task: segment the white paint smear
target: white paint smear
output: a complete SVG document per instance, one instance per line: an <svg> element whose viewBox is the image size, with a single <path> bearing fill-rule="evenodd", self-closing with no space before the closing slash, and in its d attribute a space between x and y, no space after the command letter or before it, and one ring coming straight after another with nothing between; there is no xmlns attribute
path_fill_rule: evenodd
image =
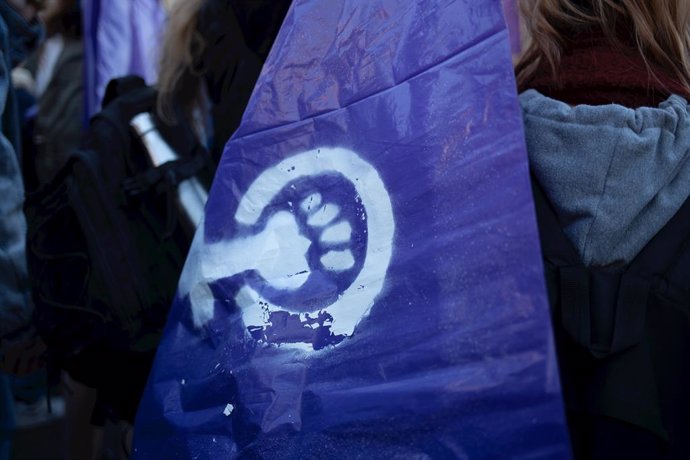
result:
<svg viewBox="0 0 690 460"><path fill-rule="evenodd" d="M340 207L334 204L329 203L325 204L316 210L309 218L307 222L310 226L318 227L322 227L327 225L337 218L340 213Z"/></svg>
<svg viewBox="0 0 690 460"><path fill-rule="evenodd" d="M322 234L320 238L321 242L326 243L344 243L350 241L352 234L352 228L350 224L346 221L341 222L336 224L325 229Z"/></svg>
<svg viewBox="0 0 690 460"><path fill-rule="evenodd" d="M322 196L318 193L314 193L304 200L301 204L301 208L305 213L310 214L316 212L321 204L322 200Z"/></svg>
<svg viewBox="0 0 690 460"><path fill-rule="evenodd" d="M322 264L326 269L336 271L345 271L350 269L355 265L355 260L350 250L338 251L333 250L328 252L320 258Z"/></svg>

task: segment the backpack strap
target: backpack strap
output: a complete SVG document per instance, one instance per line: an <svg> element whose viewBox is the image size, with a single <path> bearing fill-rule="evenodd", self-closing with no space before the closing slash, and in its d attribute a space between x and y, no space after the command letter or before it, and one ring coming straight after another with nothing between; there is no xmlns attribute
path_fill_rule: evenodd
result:
<svg viewBox="0 0 690 460"><path fill-rule="evenodd" d="M133 177L125 178L122 183L122 195L124 204L130 204L143 194L153 191L164 194L166 201L166 218L165 229L162 236L165 240L173 234L177 221L178 214L175 209L176 190L180 183L196 175L206 168L208 164L206 151L199 147L202 152L189 158L170 161L156 167L149 169L142 173Z"/></svg>
<svg viewBox="0 0 690 460"><path fill-rule="evenodd" d="M205 151L199 146L199 153L190 158L171 161L150 169L138 175L124 179L122 183L122 190L126 201L138 196L149 191L154 187L162 183L165 184L166 189L175 189L181 182L194 176L203 170L207 165L207 157Z"/></svg>

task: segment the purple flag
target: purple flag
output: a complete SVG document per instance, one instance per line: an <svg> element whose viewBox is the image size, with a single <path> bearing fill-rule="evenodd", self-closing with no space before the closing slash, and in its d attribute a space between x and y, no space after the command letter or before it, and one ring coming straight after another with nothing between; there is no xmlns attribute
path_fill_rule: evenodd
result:
<svg viewBox="0 0 690 460"><path fill-rule="evenodd" d="M519 9L518 4L518 0L502 0L511 44L511 48L513 55L518 55L521 51L521 31Z"/></svg>
<svg viewBox="0 0 690 460"><path fill-rule="evenodd" d="M166 13L162 3L157 0L85 0L84 7L85 34L86 112L87 118L98 111L108 83L111 79L128 75L140 75L151 85L157 79L158 51L166 18Z"/></svg>
<svg viewBox="0 0 690 460"><path fill-rule="evenodd" d="M498 0L335 0L326 2L295 0L254 90L240 128L225 149L201 224L192 247L135 426L135 459L179 458L358 458L565 459L569 450L553 347L522 127L502 6Z"/></svg>

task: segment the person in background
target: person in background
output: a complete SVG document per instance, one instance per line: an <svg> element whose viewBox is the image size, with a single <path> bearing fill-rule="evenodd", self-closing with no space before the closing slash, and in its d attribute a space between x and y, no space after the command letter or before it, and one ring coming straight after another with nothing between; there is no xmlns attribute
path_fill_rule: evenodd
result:
<svg viewBox="0 0 690 460"><path fill-rule="evenodd" d="M25 253L26 224L22 209L24 197L24 190L20 168L21 160L18 113L10 75L11 69L22 61L30 51L38 45L41 35L41 30L36 19L38 4L30 2L17 0L3 0L0 4L0 50L2 54L0 61L0 111L2 118L2 128L0 136L0 222L0 356L2 370L17 374L30 373L37 365L42 350L30 323L31 313ZM0 459L9 458L11 433L13 428L13 408L7 376L0 371Z"/></svg>
<svg viewBox="0 0 690 460"><path fill-rule="evenodd" d="M34 169L29 176L36 178L37 184L25 184L28 190L32 190L47 182L65 162L69 154L78 147L82 130L83 88L83 54L81 9L77 0L48 0L40 14L41 19L45 25L46 38L39 49L23 65L34 77L33 93L39 103L35 121L33 137L35 145L35 157L32 162L25 158L25 164Z"/></svg>
<svg viewBox="0 0 690 460"><path fill-rule="evenodd" d="M685 0L520 0L531 42L516 66L531 170L566 412L576 459L690 459L690 290L690 200L690 112L687 99L690 94L690 3Z"/></svg>
<svg viewBox="0 0 690 460"><path fill-rule="evenodd" d="M256 82L290 4L290 0L175 0L171 2L169 21L162 48L157 88L159 92L158 111L163 120L172 121L175 117L175 107L181 107L203 141L210 149L212 158L217 166L226 143L237 128Z"/></svg>

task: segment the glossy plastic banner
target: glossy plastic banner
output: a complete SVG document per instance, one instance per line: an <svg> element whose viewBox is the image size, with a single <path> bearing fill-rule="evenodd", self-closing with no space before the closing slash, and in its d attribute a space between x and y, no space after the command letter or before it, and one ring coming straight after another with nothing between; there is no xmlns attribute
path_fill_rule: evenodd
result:
<svg viewBox="0 0 690 460"><path fill-rule="evenodd" d="M282 458L287 459L367 458L562 459L570 457L553 348L521 121L511 62L510 47L500 0L296 0L292 6L252 96L241 126L225 150L200 228L197 233L137 419L134 457L140 459Z"/></svg>

